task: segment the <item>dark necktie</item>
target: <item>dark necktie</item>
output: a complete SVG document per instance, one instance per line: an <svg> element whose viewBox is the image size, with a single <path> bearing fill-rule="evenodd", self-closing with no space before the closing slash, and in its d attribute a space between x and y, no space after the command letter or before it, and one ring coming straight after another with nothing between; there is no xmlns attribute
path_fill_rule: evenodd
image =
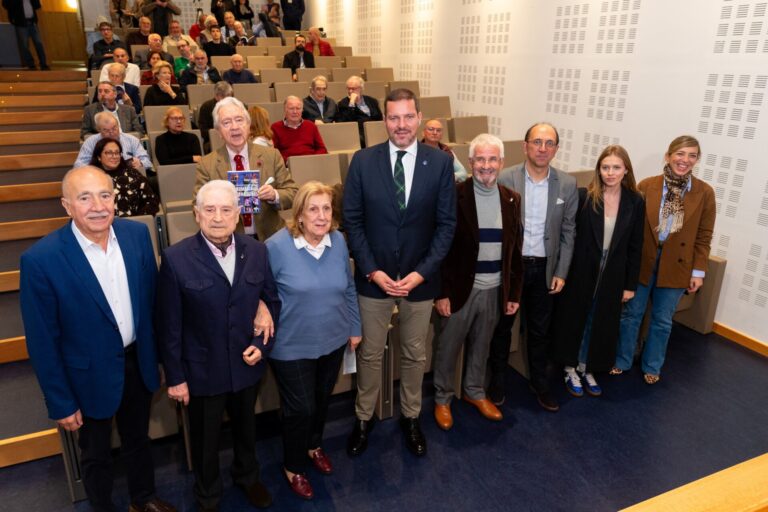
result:
<svg viewBox="0 0 768 512"><path fill-rule="evenodd" d="M243 156L239 154L234 156L235 166L235 171L245 171L243 160ZM243 226L252 226L252 213L242 213Z"/></svg>
<svg viewBox="0 0 768 512"><path fill-rule="evenodd" d="M394 180L396 188L396 195L399 208L401 212L406 209L405 188L405 184L404 167L402 162L402 158L407 152L403 150L399 150L397 153L397 159L394 166Z"/></svg>
<svg viewBox="0 0 768 512"><path fill-rule="evenodd" d="M220 250L222 257L226 257L227 250L228 248L231 244L231 235L230 238L225 242L221 243L211 242L216 248Z"/></svg>

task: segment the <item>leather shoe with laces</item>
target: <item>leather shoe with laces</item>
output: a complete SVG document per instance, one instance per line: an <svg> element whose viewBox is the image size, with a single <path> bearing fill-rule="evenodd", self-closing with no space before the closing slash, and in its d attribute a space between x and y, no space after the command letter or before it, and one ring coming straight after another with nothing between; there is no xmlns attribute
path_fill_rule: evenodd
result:
<svg viewBox="0 0 768 512"><path fill-rule="evenodd" d="M545 391L539 392L531 385L529 387L532 393L536 395L539 405L546 410L552 412L557 412L559 409L559 404L549 391Z"/></svg>
<svg viewBox="0 0 768 512"><path fill-rule="evenodd" d="M325 475L330 475L333 471L333 467L331 461L321 448L317 448L311 457L313 463L316 469L320 472Z"/></svg>
<svg viewBox="0 0 768 512"><path fill-rule="evenodd" d="M453 424L453 420L452 415L449 404L437 404L436 402L434 410L434 415L437 425L442 429L447 431L452 428Z"/></svg>
<svg viewBox="0 0 768 512"><path fill-rule="evenodd" d="M293 492L300 497L307 500L312 499L314 495L313 490L305 475L297 473L289 480L286 473L286 478Z"/></svg>
<svg viewBox="0 0 768 512"><path fill-rule="evenodd" d="M481 414L483 416L487 419L494 421L500 421L503 419L503 415L495 405L491 401L486 398L478 399L471 399L465 393L462 398L465 401L476 407Z"/></svg>
<svg viewBox="0 0 768 512"><path fill-rule="evenodd" d="M268 508L272 503L272 496L263 484L262 482L258 481L244 489L248 500L251 505L257 508Z"/></svg>
<svg viewBox="0 0 768 512"><path fill-rule="evenodd" d="M129 512L176 512L176 508L164 501L158 498L154 498L141 506L133 504L129 505Z"/></svg>
<svg viewBox="0 0 768 512"><path fill-rule="evenodd" d="M406 445L413 454L417 456L422 456L426 454L427 447L425 438L420 428L419 422L418 418L409 418L402 416L400 418L400 425L405 437Z"/></svg>
<svg viewBox="0 0 768 512"><path fill-rule="evenodd" d="M367 448L368 435L374 427L370 420L362 420L356 419L353 429L348 439L347 446L347 451L350 456L357 456L362 454Z"/></svg>

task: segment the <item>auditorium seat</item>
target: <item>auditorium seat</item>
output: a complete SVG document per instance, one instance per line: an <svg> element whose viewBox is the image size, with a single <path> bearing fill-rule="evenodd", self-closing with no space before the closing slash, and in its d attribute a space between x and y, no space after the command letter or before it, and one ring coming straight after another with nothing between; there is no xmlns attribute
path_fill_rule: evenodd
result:
<svg viewBox="0 0 768 512"><path fill-rule="evenodd" d="M256 39L256 43L257 47L260 46L268 47L271 46L282 46L282 39L279 37L260 37Z"/></svg>
<svg viewBox="0 0 768 512"><path fill-rule="evenodd" d="M348 68L340 67L334 67L331 71L333 81L338 82L345 82L351 76L358 76L362 77L363 73L363 67L352 67Z"/></svg>
<svg viewBox="0 0 768 512"><path fill-rule="evenodd" d="M236 48L236 52L246 58L253 56L267 56L267 51L266 47L262 46L239 46Z"/></svg>
<svg viewBox="0 0 768 512"><path fill-rule="evenodd" d="M139 44L137 45L131 45L130 48L130 53L132 57L131 62L133 62L133 57L137 56L138 51L139 52L150 49L148 44Z"/></svg>
<svg viewBox="0 0 768 512"><path fill-rule="evenodd" d="M165 214L169 245L172 245L184 239L197 233L199 229L195 219L194 214L191 208L191 194L190 192L189 203L190 206L188 211L177 211Z"/></svg>
<svg viewBox="0 0 768 512"><path fill-rule="evenodd" d="M255 84L233 84L234 96L241 101L246 104L250 103L269 102L273 101L273 89L269 87L269 84L257 83Z"/></svg>
<svg viewBox="0 0 768 512"><path fill-rule="evenodd" d="M321 75L326 77L327 81L331 81L331 70L328 68L321 68L317 67L315 68L303 68L297 69L297 75L298 81L303 82L310 82L316 76Z"/></svg>
<svg viewBox="0 0 768 512"><path fill-rule="evenodd" d="M395 89L402 88L408 89L412 91L416 96L416 97L420 97L419 81L414 80L408 81L390 81L389 86L390 91Z"/></svg>
<svg viewBox="0 0 768 512"><path fill-rule="evenodd" d="M515 140L513 141L503 141L505 156L504 158L505 162L505 168L525 161L525 155L523 149L523 140Z"/></svg>
<svg viewBox="0 0 768 512"><path fill-rule="evenodd" d="M385 98L389 91L387 82L379 81L365 81L364 87L363 94L379 99ZM379 101L379 107L383 110L383 102Z"/></svg>
<svg viewBox="0 0 768 512"><path fill-rule="evenodd" d="M342 122L340 123L329 123L316 125L329 153L344 152L353 152L360 149L360 143L358 122Z"/></svg>
<svg viewBox="0 0 768 512"><path fill-rule="evenodd" d="M139 92L142 105L143 107L145 99L145 98L147 91L153 86L151 85L139 85ZM93 99L93 91L89 91L89 98Z"/></svg>
<svg viewBox="0 0 768 512"><path fill-rule="evenodd" d="M295 183L300 186L306 182L315 180L330 185L341 184L341 174L339 156L336 154L324 154L320 155L315 155L293 156L288 159L288 163Z"/></svg>
<svg viewBox="0 0 768 512"><path fill-rule="evenodd" d="M373 68L372 60L370 56L346 56L345 59L345 67L352 68L361 68L365 69L369 68Z"/></svg>
<svg viewBox="0 0 768 512"><path fill-rule="evenodd" d="M210 59L210 65L216 68L220 73L223 77L223 73L231 68L230 60L231 56L211 56Z"/></svg>
<svg viewBox="0 0 768 512"><path fill-rule="evenodd" d="M346 85L344 82L329 81L327 85L326 95L334 100L338 103L343 98L348 96Z"/></svg>
<svg viewBox="0 0 768 512"><path fill-rule="evenodd" d="M189 164L167 165L158 166L156 170L162 203L166 213L186 211L191 210L193 193L195 181L195 172L196 164L190 162Z"/></svg>
<svg viewBox="0 0 768 512"><path fill-rule="evenodd" d="M371 81L391 82L395 81L393 68L377 68L369 67L365 69L365 76L366 80Z"/></svg>
<svg viewBox="0 0 768 512"><path fill-rule="evenodd" d="M283 119L284 115L284 108L282 102L264 102L262 103L254 103L254 105L258 105L266 110L270 121L273 122Z"/></svg>
<svg viewBox="0 0 768 512"><path fill-rule="evenodd" d="M267 55L276 58L282 63L283 56L293 50L294 48L290 46L268 46L267 49Z"/></svg>
<svg viewBox="0 0 768 512"><path fill-rule="evenodd" d="M466 117L457 117L450 119L449 124L450 136L450 140L455 143L468 143L477 135L483 133L489 133L488 120L488 116L468 116Z"/></svg>
<svg viewBox="0 0 768 512"><path fill-rule="evenodd" d="M278 67L278 63L275 57L269 56L247 56L247 65L248 69L255 73L259 73L263 69L273 69Z"/></svg>
<svg viewBox="0 0 768 512"><path fill-rule="evenodd" d="M214 98L214 84L194 84L187 86L187 101L191 109L195 109L208 100Z"/></svg>
<svg viewBox="0 0 768 512"><path fill-rule="evenodd" d="M462 143L460 144L452 144L451 149L455 156L459 161L465 168L467 172L471 174L471 167L469 163L469 143ZM508 165L509 164L505 159L505 164Z"/></svg>
<svg viewBox="0 0 768 512"><path fill-rule="evenodd" d="M262 83L271 85L275 83L286 82L291 82L292 80L291 70L287 68L276 68L272 69L264 68L260 72L260 79Z"/></svg>
<svg viewBox="0 0 768 512"><path fill-rule="evenodd" d="M129 219L146 225L150 235L154 254L158 264L160 260L160 252L161 246L157 226L157 218L151 215L143 215L139 216L134 216Z"/></svg>
<svg viewBox="0 0 768 512"><path fill-rule="evenodd" d="M328 68L339 68L343 67L343 57L337 56L315 56L315 64L317 67Z"/></svg>
<svg viewBox="0 0 768 512"><path fill-rule="evenodd" d="M282 82L274 84L275 100L277 102L283 102L287 96L293 95L302 99L308 95L310 86L309 82Z"/></svg>
<svg viewBox="0 0 768 512"><path fill-rule="evenodd" d="M450 100L450 96L436 96L432 97L419 97L420 109L424 118L451 118L452 116Z"/></svg>
<svg viewBox="0 0 768 512"><path fill-rule="evenodd" d="M384 121L371 121L363 123L366 145L368 147L388 140L388 136L385 128Z"/></svg>
<svg viewBox="0 0 768 512"><path fill-rule="evenodd" d="M333 46L333 49L335 56L343 57L347 57L353 55L353 50L351 46Z"/></svg>

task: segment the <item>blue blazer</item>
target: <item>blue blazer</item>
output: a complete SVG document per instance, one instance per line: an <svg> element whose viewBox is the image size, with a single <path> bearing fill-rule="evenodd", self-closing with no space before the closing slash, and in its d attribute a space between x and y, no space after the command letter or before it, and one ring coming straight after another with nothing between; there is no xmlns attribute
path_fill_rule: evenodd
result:
<svg viewBox="0 0 768 512"><path fill-rule="evenodd" d="M157 294L156 320L159 350L168 385L172 386L187 382L191 396L208 396L237 391L256 384L264 373L268 354L273 346L272 338L265 347L262 336L253 338L253 322L260 299L264 300L276 324L279 317L281 303L269 264L265 245L248 236L235 234L236 260L234 277L232 286L200 232L170 247L164 252L160 271ZM262 350L262 359L254 366L247 365L242 358L242 353L251 344Z"/></svg>
<svg viewBox="0 0 768 512"><path fill-rule="evenodd" d="M71 415L80 409L83 415L97 419L109 418L117 411L123 394L125 356L120 332L103 291L73 233L70 223L44 237L21 256L20 299L28 352L45 398L50 418L57 420ZM136 338L135 342L142 379L151 392L159 387L158 364L152 325L152 311L154 300L157 268L148 230L145 225L116 217L113 226L124 261L129 285Z"/></svg>
<svg viewBox="0 0 768 512"><path fill-rule="evenodd" d="M404 277L412 271L418 272L426 281L409 293L408 300L415 301L434 299L440 292L440 264L450 249L456 224L456 199L452 160L446 152L419 143L412 185L407 208L402 214L398 208L388 141L354 153L344 188L343 207L343 222L348 238L350 250L355 261L355 280L358 293L366 297L383 298L388 297L376 284L368 281L367 275L375 270L382 270L391 278Z"/></svg>

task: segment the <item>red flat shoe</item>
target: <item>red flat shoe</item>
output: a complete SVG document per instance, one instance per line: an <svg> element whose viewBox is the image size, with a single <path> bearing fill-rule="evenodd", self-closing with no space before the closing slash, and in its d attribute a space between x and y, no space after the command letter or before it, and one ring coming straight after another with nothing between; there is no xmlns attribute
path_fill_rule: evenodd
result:
<svg viewBox="0 0 768 512"><path fill-rule="evenodd" d="M313 490L306 476L297 473L290 479L285 474L292 491L300 497L306 500L312 499L314 495Z"/></svg>
<svg viewBox="0 0 768 512"><path fill-rule="evenodd" d="M320 472L325 475L330 475L333 471L333 467L331 461L321 448L316 449L311 457L313 463L316 469Z"/></svg>

